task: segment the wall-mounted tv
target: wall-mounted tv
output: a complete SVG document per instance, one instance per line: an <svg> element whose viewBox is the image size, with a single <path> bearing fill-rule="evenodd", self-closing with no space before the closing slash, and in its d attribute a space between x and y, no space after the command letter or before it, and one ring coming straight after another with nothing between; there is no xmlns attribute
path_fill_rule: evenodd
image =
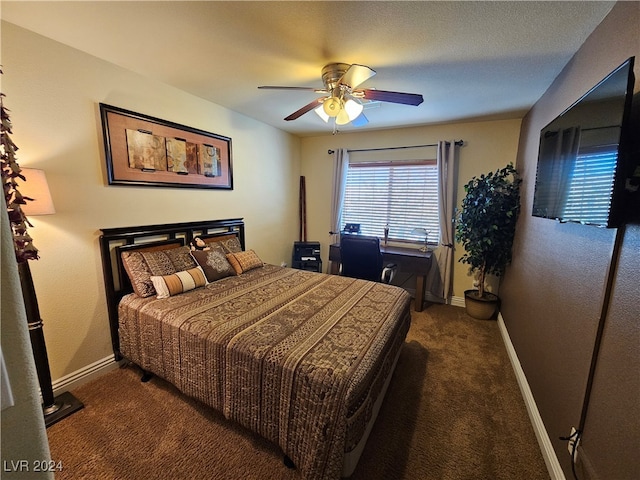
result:
<svg viewBox="0 0 640 480"><path fill-rule="evenodd" d="M640 162L632 147L633 136L640 136L637 125L633 125L631 114L634 84L634 57L631 57L541 130L532 216L604 227L618 227L628 221L628 201L639 196L638 189L640 182Z"/></svg>

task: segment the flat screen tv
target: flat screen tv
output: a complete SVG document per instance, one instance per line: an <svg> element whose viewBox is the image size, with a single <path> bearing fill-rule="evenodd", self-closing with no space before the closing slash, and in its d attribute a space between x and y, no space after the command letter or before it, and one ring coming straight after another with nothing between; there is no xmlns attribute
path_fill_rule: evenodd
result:
<svg viewBox="0 0 640 480"><path fill-rule="evenodd" d="M617 227L627 222L629 207L628 203L636 198L640 179L640 163L633 145L633 137L640 136L637 124L633 125L631 113L633 98L634 80L633 67L635 57L631 57L541 130L532 216L609 228Z"/></svg>

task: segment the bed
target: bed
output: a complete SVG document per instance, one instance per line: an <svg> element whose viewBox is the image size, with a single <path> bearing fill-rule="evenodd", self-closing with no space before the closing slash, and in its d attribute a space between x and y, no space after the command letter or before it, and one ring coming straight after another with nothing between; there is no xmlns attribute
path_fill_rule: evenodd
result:
<svg viewBox="0 0 640 480"><path fill-rule="evenodd" d="M245 250L245 230L242 218L173 224L103 229L100 242L113 348L117 360L125 359L175 385L180 391L223 413L226 417L276 444L306 479L330 479L352 475L381 404L410 324L410 297L403 289L379 283L264 264L255 250ZM188 246L196 241L207 250L192 252Z"/></svg>

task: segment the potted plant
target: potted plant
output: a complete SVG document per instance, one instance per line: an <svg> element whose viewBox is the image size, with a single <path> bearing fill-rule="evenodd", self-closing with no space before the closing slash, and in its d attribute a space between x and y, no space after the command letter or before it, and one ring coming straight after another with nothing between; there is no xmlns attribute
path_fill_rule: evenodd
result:
<svg viewBox="0 0 640 480"><path fill-rule="evenodd" d="M470 265L470 271L477 279L477 289L465 290L465 304L467 313L475 318L489 319L494 316L499 300L497 295L486 291L486 275L501 276L512 258L512 248L517 218L520 210L519 191L522 180L511 163L505 167L490 173L473 178L464 186L465 194L457 219L455 236L457 241L464 247L465 252L459 261Z"/></svg>

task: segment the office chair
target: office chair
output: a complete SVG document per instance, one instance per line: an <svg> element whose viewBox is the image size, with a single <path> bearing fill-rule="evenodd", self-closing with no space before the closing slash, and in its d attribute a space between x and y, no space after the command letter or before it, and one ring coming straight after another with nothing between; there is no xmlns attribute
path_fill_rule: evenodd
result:
<svg viewBox="0 0 640 480"><path fill-rule="evenodd" d="M380 250L380 242L379 238L356 235L342 235L340 241L340 253L342 268L341 275L356 278L379 282L390 283L395 275L396 268L396 264L389 264L383 267L383 256Z"/></svg>

